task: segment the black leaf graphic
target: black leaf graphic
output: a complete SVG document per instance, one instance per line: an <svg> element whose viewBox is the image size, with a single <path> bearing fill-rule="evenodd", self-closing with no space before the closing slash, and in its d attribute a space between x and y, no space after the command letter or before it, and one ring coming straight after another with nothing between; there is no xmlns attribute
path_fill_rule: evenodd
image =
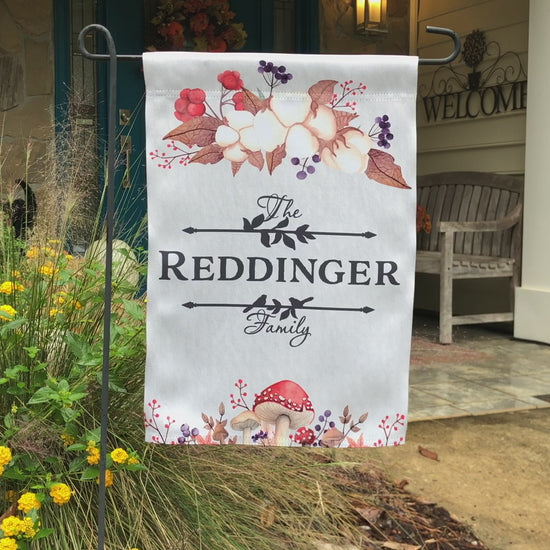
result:
<svg viewBox="0 0 550 550"><path fill-rule="evenodd" d="M289 224L289 218L285 218L272 229L281 229L287 227Z"/></svg>
<svg viewBox="0 0 550 550"><path fill-rule="evenodd" d="M287 319L289 316L291 312L291 310L290 309L286 309L281 313L280 318L281 321Z"/></svg>
<svg viewBox="0 0 550 550"><path fill-rule="evenodd" d="M278 314L280 310L282 305L280 301L276 299L272 299L274 306L269 306L269 309L273 311L271 312L275 315Z"/></svg>
<svg viewBox="0 0 550 550"><path fill-rule="evenodd" d="M293 251L296 247L294 240L287 235L288 234L283 234L283 242L287 247L293 249Z"/></svg>
<svg viewBox="0 0 550 550"><path fill-rule="evenodd" d="M306 303L312 301L314 297L309 297L302 300L299 300L295 298L291 297L290 296L289 301L290 303L293 308L299 308L303 307Z"/></svg>
<svg viewBox="0 0 550 550"><path fill-rule="evenodd" d="M255 228L259 227L264 221L265 219L263 214L260 214L254 218L251 223L252 227Z"/></svg>
<svg viewBox="0 0 550 550"><path fill-rule="evenodd" d="M253 231L253 228L250 222L247 218L243 218L243 230L246 231Z"/></svg>
<svg viewBox="0 0 550 550"><path fill-rule="evenodd" d="M283 233L279 231L278 231L276 232L275 232L273 240L272 239L272 244L274 244L278 243L281 239L283 235Z"/></svg>
<svg viewBox="0 0 550 550"><path fill-rule="evenodd" d="M264 246L269 248L270 246L270 241L269 232L267 231L261 231L261 244Z"/></svg>
<svg viewBox="0 0 550 550"><path fill-rule="evenodd" d="M304 233L304 235L307 239L311 240L315 240L316 238L314 234L310 233Z"/></svg>
<svg viewBox="0 0 550 550"><path fill-rule="evenodd" d="M264 307L266 304L267 296L268 295L264 294L257 299L251 305L246 307L243 311L243 313L247 313L248 312L254 308Z"/></svg>

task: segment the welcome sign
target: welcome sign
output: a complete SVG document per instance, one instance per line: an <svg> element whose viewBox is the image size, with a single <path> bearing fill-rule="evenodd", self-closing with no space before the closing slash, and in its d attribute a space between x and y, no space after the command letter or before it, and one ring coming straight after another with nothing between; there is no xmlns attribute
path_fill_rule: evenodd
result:
<svg viewBox="0 0 550 550"><path fill-rule="evenodd" d="M405 442L415 253L416 171L415 111L417 58L384 56L322 56L154 52L144 55L147 101L149 256L148 289L148 343L144 418L147 441L170 444L237 444L286 446L353 447L392 445Z"/></svg>

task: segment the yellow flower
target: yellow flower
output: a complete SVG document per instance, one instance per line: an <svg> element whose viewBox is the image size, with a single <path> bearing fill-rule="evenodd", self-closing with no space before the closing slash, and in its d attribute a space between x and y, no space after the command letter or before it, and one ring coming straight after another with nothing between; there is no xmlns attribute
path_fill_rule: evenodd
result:
<svg viewBox="0 0 550 550"><path fill-rule="evenodd" d="M27 258L32 259L37 258L39 254L39 248L35 246L32 247L28 249L26 254Z"/></svg>
<svg viewBox="0 0 550 550"><path fill-rule="evenodd" d="M56 274L59 270L59 269L54 267L52 264L46 264L44 265L39 267L39 272L42 274L50 277Z"/></svg>
<svg viewBox="0 0 550 550"><path fill-rule="evenodd" d="M61 291L57 297L56 301L58 305L59 304L62 305L66 303L67 294L65 291Z"/></svg>
<svg viewBox="0 0 550 550"><path fill-rule="evenodd" d="M41 506L41 502L38 499L35 493L29 492L25 492L18 500L18 509L26 513L33 509L39 510Z"/></svg>
<svg viewBox="0 0 550 550"><path fill-rule="evenodd" d="M110 455L113 461L120 464L126 463L129 457L128 453L123 449L121 448L117 448L112 451Z"/></svg>
<svg viewBox="0 0 550 550"><path fill-rule="evenodd" d="M64 442L65 446L67 446L71 445L76 442L75 441L74 437L68 434L63 434L62 433L61 438Z"/></svg>
<svg viewBox="0 0 550 550"><path fill-rule="evenodd" d="M21 272L18 270L13 270L12 273L12 277L17 278L21 277Z"/></svg>
<svg viewBox="0 0 550 550"><path fill-rule="evenodd" d="M4 538L0 539L0 550L17 550L18 546L16 540L8 537L9 538Z"/></svg>
<svg viewBox="0 0 550 550"><path fill-rule="evenodd" d="M61 240L57 239L50 239L49 238L48 243L52 245L61 244Z"/></svg>
<svg viewBox="0 0 550 550"><path fill-rule="evenodd" d="M0 466L4 466L10 463L12 459L12 454L11 450L7 447L4 446L0 446Z"/></svg>
<svg viewBox="0 0 550 550"><path fill-rule="evenodd" d="M74 259L74 256L70 254L65 254L65 257L67 261L70 261Z"/></svg>
<svg viewBox="0 0 550 550"><path fill-rule="evenodd" d="M0 306L0 319L9 321L13 319L13 318L17 312L13 307L7 304L5 304Z"/></svg>
<svg viewBox="0 0 550 550"><path fill-rule="evenodd" d="M21 527L21 531L25 536L27 538L33 538L36 534L38 530L37 530L33 521L30 517L25 517L23 520Z"/></svg>
<svg viewBox="0 0 550 550"><path fill-rule="evenodd" d="M13 293L15 291L24 291L24 287L20 283L16 283L12 281L6 281L1 284L0 285L0 293L6 294L9 295Z"/></svg>
<svg viewBox="0 0 550 550"><path fill-rule="evenodd" d="M4 466L0 466L0 476L3 474L4 470Z"/></svg>
<svg viewBox="0 0 550 550"><path fill-rule="evenodd" d="M128 461L127 459L127 464L138 464L139 462L138 458L134 457L129 457Z"/></svg>
<svg viewBox="0 0 550 550"><path fill-rule="evenodd" d="M106 469L105 472L105 487L109 487L113 485L114 477L112 472L108 469ZM99 484L100 480L99 478L95 481Z"/></svg>
<svg viewBox="0 0 550 550"><path fill-rule="evenodd" d="M18 536L23 529L23 521L15 516L8 516L0 522L0 527L5 537L14 537Z"/></svg>
<svg viewBox="0 0 550 550"><path fill-rule="evenodd" d="M81 303L79 301L75 300L71 300L70 305L73 307L77 310L81 309L82 307Z"/></svg>
<svg viewBox="0 0 550 550"><path fill-rule="evenodd" d="M7 502L9 502L14 503L17 499L17 495L16 491L12 490L9 490L5 492L4 497Z"/></svg>
<svg viewBox="0 0 550 550"><path fill-rule="evenodd" d="M100 459L100 451L98 448L92 447L94 448L89 448L87 449L88 455L87 460L88 464L93 465L95 465L99 463Z"/></svg>
<svg viewBox="0 0 550 550"><path fill-rule="evenodd" d="M43 252L47 255L52 256L52 257L56 255L55 250L52 248L48 246L42 247L42 252Z"/></svg>
<svg viewBox="0 0 550 550"><path fill-rule="evenodd" d="M52 486L49 493L55 503L61 506L69 501L72 495L72 491L66 484L62 483L58 483Z"/></svg>
<svg viewBox="0 0 550 550"><path fill-rule="evenodd" d="M49 312L49 316L52 317L56 317L58 313L59 314L62 314L63 312L63 311L57 308L51 308Z"/></svg>

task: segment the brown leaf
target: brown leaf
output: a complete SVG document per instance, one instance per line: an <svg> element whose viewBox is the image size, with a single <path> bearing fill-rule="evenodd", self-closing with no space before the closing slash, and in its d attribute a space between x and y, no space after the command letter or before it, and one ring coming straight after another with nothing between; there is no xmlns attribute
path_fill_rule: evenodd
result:
<svg viewBox="0 0 550 550"><path fill-rule="evenodd" d="M408 544L404 543L389 541L382 543L382 548L390 550L420 550L422 546Z"/></svg>
<svg viewBox="0 0 550 550"><path fill-rule="evenodd" d="M0 517L0 521L7 518L8 517L12 516L16 516L18 512L18 503L19 502L15 501L10 506Z"/></svg>
<svg viewBox="0 0 550 550"><path fill-rule="evenodd" d="M204 414L206 413L201 413L202 420L206 423L210 422L209 421L208 415Z"/></svg>
<svg viewBox="0 0 550 550"><path fill-rule="evenodd" d="M337 130L342 129L348 126L351 121L358 117L358 114L349 112L342 111L334 109L333 112L335 116L336 122Z"/></svg>
<svg viewBox="0 0 550 550"><path fill-rule="evenodd" d="M231 164L233 176L235 176L243 165L243 162L231 162Z"/></svg>
<svg viewBox="0 0 550 550"><path fill-rule="evenodd" d="M255 115L260 111L266 110L269 101L265 99L261 99L255 94L251 91L245 88L242 89L243 97L243 101L244 109L250 112Z"/></svg>
<svg viewBox="0 0 550 550"><path fill-rule="evenodd" d="M280 165L282 161L286 156L286 149L284 143L277 147L271 152L266 152L267 165L270 176L276 167Z"/></svg>
<svg viewBox="0 0 550 550"><path fill-rule="evenodd" d="M205 147L195 153L189 162L196 162L202 164L215 164L223 159L223 151L221 147L217 144L213 144Z"/></svg>
<svg viewBox="0 0 550 550"><path fill-rule="evenodd" d="M378 520L383 512L383 510L379 508L365 504L364 506L354 506L355 511L364 519L369 523L373 524Z"/></svg>
<svg viewBox="0 0 550 550"><path fill-rule="evenodd" d="M202 147L212 144L215 140L216 129L222 124L221 120L211 117L203 116L201 117L195 117L190 120L185 122L167 134L163 139L169 139L181 142L190 147L196 145Z"/></svg>
<svg viewBox="0 0 550 550"><path fill-rule="evenodd" d="M421 455L432 460L439 461L438 454L435 452L421 446L418 446L418 450Z"/></svg>
<svg viewBox="0 0 550 550"><path fill-rule="evenodd" d="M369 159L366 174L370 179L382 184L402 189L410 189L410 187L403 178L401 168L395 164L395 160L393 156L388 153L377 149L371 148L368 153Z"/></svg>
<svg viewBox="0 0 550 550"><path fill-rule="evenodd" d="M324 104L330 103L333 98L334 88L338 81L332 80L321 80L309 88L308 93L311 98L313 103Z"/></svg>
<svg viewBox="0 0 550 550"><path fill-rule="evenodd" d="M364 412L359 418L358 423L362 423L365 422L368 417L369 412Z"/></svg>
<svg viewBox="0 0 550 550"><path fill-rule="evenodd" d="M397 487L401 490L402 490L406 487L405 486L409 484L409 481L406 479L402 479L398 484L397 482Z"/></svg>
<svg viewBox="0 0 550 550"><path fill-rule="evenodd" d="M218 411L221 417L222 416L225 414L225 406L223 402L222 401L219 405Z"/></svg>
<svg viewBox="0 0 550 550"><path fill-rule="evenodd" d="M249 152L248 161L251 165L255 166L260 171L262 170L265 162L263 155L260 151L257 151L253 152Z"/></svg>
<svg viewBox="0 0 550 550"><path fill-rule="evenodd" d="M345 418L349 413L349 407L350 406L346 405L343 410L342 416L343 415Z"/></svg>

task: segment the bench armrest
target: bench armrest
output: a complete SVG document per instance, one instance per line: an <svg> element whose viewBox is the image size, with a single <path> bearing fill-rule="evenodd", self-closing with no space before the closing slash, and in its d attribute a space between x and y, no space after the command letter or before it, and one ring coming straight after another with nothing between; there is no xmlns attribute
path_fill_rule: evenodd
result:
<svg viewBox="0 0 550 550"><path fill-rule="evenodd" d="M498 220L482 221L440 221L438 227L438 231L443 233L466 232L491 232L505 230L519 223L521 217L522 205L518 204L507 216Z"/></svg>

